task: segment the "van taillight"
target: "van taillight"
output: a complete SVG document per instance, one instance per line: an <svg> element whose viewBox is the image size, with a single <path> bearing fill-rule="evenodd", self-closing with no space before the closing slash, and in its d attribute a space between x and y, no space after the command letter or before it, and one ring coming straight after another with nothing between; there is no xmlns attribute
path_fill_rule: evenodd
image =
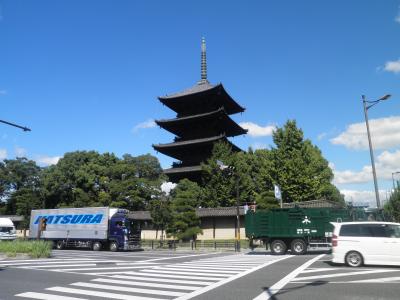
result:
<svg viewBox="0 0 400 300"><path fill-rule="evenodd" d="M337 247L338 246L338 242L337 238L339 238L335 235L333 235L332 238L332 247Z"/></svg>

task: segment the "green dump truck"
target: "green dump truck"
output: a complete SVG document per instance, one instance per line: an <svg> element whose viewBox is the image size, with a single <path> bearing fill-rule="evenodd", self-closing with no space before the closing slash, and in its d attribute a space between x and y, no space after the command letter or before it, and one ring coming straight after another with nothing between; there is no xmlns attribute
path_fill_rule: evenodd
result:
<svg viewBox="0 0 400 300"><path fill-rule="evenodd" d="M305 208L295 207L293 208L285 208L266 210L258 210L257 212L249 211L245 216L245 224L246 236L250 239L251 243L255 240L261 240L270 248L272 253L278 255L284 254L289 248L292 254L300 255L305 253L311 249L329 249L331 246L331 240L333 227L329 222L339 222L352 221L353 217L350 210L342 208Z"/></svg>

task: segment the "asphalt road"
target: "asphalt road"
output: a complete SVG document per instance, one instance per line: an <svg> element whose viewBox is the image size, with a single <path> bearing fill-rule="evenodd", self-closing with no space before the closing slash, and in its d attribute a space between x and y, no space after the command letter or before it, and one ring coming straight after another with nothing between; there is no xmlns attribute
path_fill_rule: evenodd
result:
<svg viewBox="0 0 400 300"><path fill-rule="evenodd" d="M135 300L176 299L180 300L191 299L199 300L212 299L244 300L249 299L261 300L272 299L276 300L313 299L335 300L340 299L399 299L398 288L400 281L400 268L392 267L370 266L356 269L343 266L330 264L330 256L326 254L317 254L298 256L273 256L265 252L234 254L236 253L165 251L124 252L115 253L75 250L54 251L53 258L42 260L0 260L0 299L40 299L63 300L90 299L124 299Z"/></svg>

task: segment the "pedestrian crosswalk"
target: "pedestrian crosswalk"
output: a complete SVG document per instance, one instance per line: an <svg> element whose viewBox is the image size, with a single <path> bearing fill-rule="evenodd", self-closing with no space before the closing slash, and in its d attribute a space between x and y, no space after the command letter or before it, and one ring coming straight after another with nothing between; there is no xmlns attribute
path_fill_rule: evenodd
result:
<svg viewBox="0 0 400 300"><path fill-rule="evenodd" d="M115 266L111 269L99 267L95 273L84 265L79 273L92 275L89 280L82 280L70 283L64 286L52 286L39 291L27 291L14 295L19 298L32 299L72 300L79 299L101 299L155 300L172 299L186 300L196 296L278 261L288 258L290 256L255 256L240 254L193 260L185 262L169 264L155 263L134 270L128 269L123 269L122 265ZM41 269L52 269L50 266ZM74 268L66 268L69 270Z"/></svg>
<svg viewBox="0 0 400 300"><path fill-rule="evenodd" d="M156 262L142 261L137 261L133 263L127 263L122 260L112 259L114 260L86 258L70 258L64 259L50 259L28 260L9 260L0 262L0 267L16 268L21 269L33 269L47 271L89 274L92 272L96 272L110 270L120 269L127 270L141 269L157 264Z"/></svg>

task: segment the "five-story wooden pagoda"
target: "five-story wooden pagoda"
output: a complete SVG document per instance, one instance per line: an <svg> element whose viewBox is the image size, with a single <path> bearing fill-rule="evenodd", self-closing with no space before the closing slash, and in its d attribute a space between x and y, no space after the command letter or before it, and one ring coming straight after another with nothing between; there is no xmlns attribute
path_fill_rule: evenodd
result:
<svg viewBox="0 0 400 300"><path fill-rule="evenodd" d="M170 143L152 145L155 150L180 161L174 162L172 168L165 169L164 172L172 182L177 182L181 179L185 178L199 183L201 176L201 163L207 160L211 155L214 143L221 141L229 143L234 151L240 151L240 149L229 141L227 137L233 137L239 135L246 134L247 130L244 129L228 116L236 113L244 112L245 108L241 107L238 103L233 100L225 90L222 84L213 85L208 82L207 77L206 52L205 41L203 37L201 51L201 79L197 84L190 88L181 92L166 96L158 97L159 101L177 113L176 118L156 120L156 122L159 126L175 135L174 141Z"/></svg>

